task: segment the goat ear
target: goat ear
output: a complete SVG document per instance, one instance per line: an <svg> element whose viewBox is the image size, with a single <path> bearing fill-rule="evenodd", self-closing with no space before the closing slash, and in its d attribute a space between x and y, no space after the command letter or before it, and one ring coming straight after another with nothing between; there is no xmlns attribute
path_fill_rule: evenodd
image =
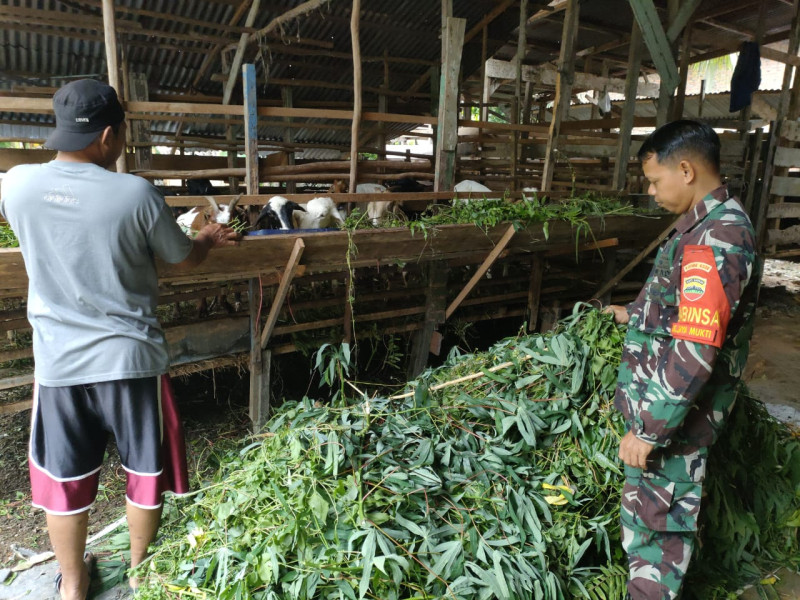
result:
<svg viewBox="0 0 800 600"><path fill-rule="evenodd" d="M243 195L239 194L234 197L229 204L229 211L232 213L242 196Z"/></svg>
<svg viewBox="0 0 800 600"><path fill-rule="evenodd" d="M218 205L214 198L210 196L206 196L206 198L209 203L213 209L215 213L221 212Z"/></svg>

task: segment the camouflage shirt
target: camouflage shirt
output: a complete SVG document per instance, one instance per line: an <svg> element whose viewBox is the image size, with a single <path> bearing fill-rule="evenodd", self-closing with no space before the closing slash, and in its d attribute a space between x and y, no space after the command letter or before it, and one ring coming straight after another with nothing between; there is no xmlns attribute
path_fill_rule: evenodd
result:
<svg viewBox="0 0 800 600"><path fill-rule="evenodd" d="M726 185L711 193L676 221L674 230L658 251L654 266L638 298L627 307L630 319L623 352L614 404L624 415L629 427L637 437L658 447L705 447L713 443L735 400L737 386L747 360L755 313L759 265L755 255L755 235L750 220L737 200L728 196ZM673 337L673 327L678 322L682 289L688 298L687 285L682 283L683 259L688 247L710 246L721 284L719 295L726 297L730 319L716 346Z"/></svg>

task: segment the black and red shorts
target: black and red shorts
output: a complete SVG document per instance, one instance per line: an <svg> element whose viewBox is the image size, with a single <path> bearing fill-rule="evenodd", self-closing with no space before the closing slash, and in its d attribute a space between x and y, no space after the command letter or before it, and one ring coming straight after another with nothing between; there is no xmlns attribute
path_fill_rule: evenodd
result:
<svg viewBox="0 0 800 600"><path fill-rule="evenodd" d="M81 512L90 508L97 494L100 472L109 433L114 435L122 464L127 476L126 495L128 502L141 508L155 509L161 506L163 492L183 494L189 491L184 436L168 376L162 376L59 387L34 386L33 406L29 458L33 505L53 514L67 515Z"/></svg>

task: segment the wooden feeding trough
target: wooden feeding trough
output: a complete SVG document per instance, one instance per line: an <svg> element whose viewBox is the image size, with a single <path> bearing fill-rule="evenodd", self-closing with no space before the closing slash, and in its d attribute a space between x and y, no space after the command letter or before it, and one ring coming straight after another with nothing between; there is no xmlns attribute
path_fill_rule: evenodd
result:
<svg viewBox="0 0 800 600"><path fill-rule="evenodd" d="M377 323L382 335L414 333L408 374L416 374L424 368L431 348L436 349L437 330L453 319L484 321L500 318L516 318L535 328L542 302L588 299L612 273L609 259L601 270L590 260L603 250L607 258L619 249L635 251L662 231L671 217L612 216L587 220L592 235L580 234L566 222L552 221L547 228L535 223L516 230L510 222L485 230L470 224L440 226L424 235L406 228L278 233L273 235L245 237L240 246L215 250L203 264L189 272L159 261L160 309L173 310L179 303L217 295L248 292L240 310L227 315L213 315L165 325L174 374L184 374L220 366L249 365L251 381L251 417L257 426L265 420L269 409L269 371L271 355L297 351L292 335L322 333L327 341L357 340L357 332ZM27 294L27 278L19 249L4 249L0 251L0 295L10 308L0 310L0 330L17 331L29 328L21 301ZM33 383L32 373L0 379L0 390ZM32 356L31 348L0 351L0 362ZM3 413L27 408L27 401L1 407ZM325 309L328 318L319 319L313 311ZM484 276L491 267L492 279ZM307 310L313 317L303 320Z"/></svg>

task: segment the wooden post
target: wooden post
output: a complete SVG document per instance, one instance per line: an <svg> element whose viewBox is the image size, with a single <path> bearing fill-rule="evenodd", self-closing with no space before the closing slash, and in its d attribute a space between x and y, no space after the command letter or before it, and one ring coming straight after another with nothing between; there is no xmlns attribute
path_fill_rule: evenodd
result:
<svg viewBox="0 0 800 600"><path fill-rule="evenodd" d="M412 342L412 348L407 371L408 378L412 379L419 375L426 367L431 346L431 341L437 328L445 319L445 308L447 292L447 266L443 261L433 260L427 264L426 272L427 276L426 307L425 320L423 328L417 331Z"/></svg>
<svg viewBox="0 0 800 600"><path fill-rule="evenodd" d="M702 79L700 83L700 89L698 101L698 119L702 118L703 112L703 107L705 100L706 92L705 94L706 80Z"/></svg>
<svg viewBox="0 0 800 600"><path fill-rule="evenodd" d="M479 112L480 116L479 120L484 122L488 120L488 100L487 93L489 86L489 84L486 79L486 62L488 59L488 26L484 26L482 30L482 42L481 65L481 92L480 97L481 107ZM481 129L478 134L482 134Z"/></svg>
<svg viewBox="0 0 800 600"><path fill-rule="evenodd" d="M260 278L252 278L249 283L249 304L251 337L249 414L252 422L254 431L258 431L268 420L270 411L270 377L271 351L263 351L260 342L260 322L262 291ZM253 64L245 64L241 66L243 82L245 135L246 189L248 195L258 194L259 175L258 170L257 125L257 105L255 68Z"/></svg>
<svg viewBox="0 0 800 600"><path fill-rule="evenodd" d="M130 100L137 101L145 101L149 100L148 84L145 74L141 73L131 73L129 77L128 93ZM131 123L130 132L132 137L132 141L138 143L148 143L151 141L150 126L150 121L138 119ZM136 145L134 155L134 163L137 170L150 170L152 167L152 147L149 145Z"/></svg>
<svg viewBox="0 0 800 600"><path fill-rule="evenodd" d="M630 152L631 133L635 115L635 100L623 103L620 127L619 142L615 161L612 188L617 191L626 188L628 163ZM631 33L628 60L628 68L625 85L625 97L635 99L641 63L643 38L638 23L634 20Z"/></svg>
<svg viewBox="0 0 800 600"><path fill-rule="evenodd" d="M271 373L271 350L262 351L260 345L260 312L262 301L262 292L261 281L257 278L252 278L249 283L250 325L251 348L249 369L250 373L249 415L252 423L254 432L258 432L268 420L270 411Z"/></svg>
<svg viewBox="0 0 800 600"><path fill-rule="evenodd" d="M572 93L572 86L574 79L575 57L575 43L578 31L579 13L579 0L567 0L567 4L562 31L562 37L558 67L558 77L556 81L556 93L554 103L553 113L546 150L541 189L543 191L550 191L554 174L558 141L562 121L566 120L568 116Z"/></svg>
<svg viewBox="0 0 800 600"><path fill-rule="evenodd" d="M237 147L235 130L233 123L226 126L226 141L231 145L227 151L227 165L229 169L235 169L237 160ZM228 178L229 186L229 193L234 195L239 193L239 179L235 176L231 176Z"/></svg>
<svg viewBox="0 0 800 600"><path fill-rule="evenodd" d="M527 48L527 40L526 33L528 0L521 0L518 29L517 50L515 58L515 66L516 70L514 102L512 104L512 123L517 124L521 123L520 116L520 112L524 104L522 97L522 62L526 54ZM523 186L518 186L518 177L520 154L520 131L514 130L512 134L512 141L513 145L512 150L511 173L511 189L514 191Z"/></svg>
<svg viewBox="0 0 800 600"><path fill-rule="evenodd" d="M282 103L285 108L293 108L293 95L292 88L283 85L281 88ZM284 141L291 145L294 143L294 129L288 126L284 131ZM287 149L287 165L295 165L295 152L291 149ZM286 192L290 194L296 193L296 181L287 181L286 186ZM290 123L294 120L290 117L287 117L285 122Z"/></svg>
<svg viewBox="0 0 800 600"><path fill-rule="evenodd" d="M104 38L106 54L108 78L109 85L115 89L121 102L123 101L123 91L120 82L117 53L117 45L114 6L113 0L102 0L102 7L104 30ZM119 174L127 172L126 157L126 150L124 146L122 152L116 163L116 170Z"/></svg>
<svg viewBox="0 0 800 600"><path fill-rule="evenodd" d="M236 84L240 67L243 62L245 53L250 37L250 33L242 33L228 74L228 78L223 89L223 104L229 104L231 96ZM245 22L245 28L252 28L259 11L260 5L260 0L253 0Z"/></svg>
<svg viewBox="0 0 800 600"><path fill-rule="evenodd" d="M541 302L541 286L543 278L544 268L545 263L544 258L537 254L534 254L531 265L530 279L528 297L528 332L535 332L539 322L539 310Z"/></svg>
<svg viewBox="0 0 800 600"><path fill-rule="evenodd" d="M452 189L454 183L455 155L457 139L458 93L458 82L466 25L466 20L448 17L446 30L443 39L443 57L442 72L440 80L440 95L434 185L434 191L443 191Z"/></svg>
<svg viewBox="0 0 800 600"><path fill-rule="evenodd" d="M242 65L242 71L244 95L245 145L246 179L247 195L257 195L259 187L259 161L258 150L256 76L254 64L250 63Z"/></svg>
<svg viewBox="0 0 800 600"><path fill-rule="evenodd" d="M360 12L361 0L353 0L350 27L353 58L353 81L354 97L353 116L351 130L351 143L350 156L351 164L350 168L349 191L354 194L357 184L358 142L359 129L362 111L362 71L359 32Z"/></svg>

